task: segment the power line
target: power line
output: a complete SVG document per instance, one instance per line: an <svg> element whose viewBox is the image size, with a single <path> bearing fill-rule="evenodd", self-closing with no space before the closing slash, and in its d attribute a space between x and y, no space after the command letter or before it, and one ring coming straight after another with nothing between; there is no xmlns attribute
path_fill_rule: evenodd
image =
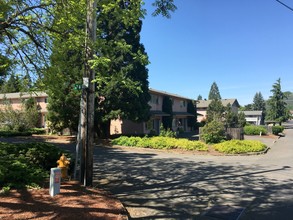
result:
<svg viewBox="0 0 293 220"><path fill-rule="evenodd" d="M293 11L293 8L284 3L279 0L276 0L276 1L284 6L290 10Z"/></svg>

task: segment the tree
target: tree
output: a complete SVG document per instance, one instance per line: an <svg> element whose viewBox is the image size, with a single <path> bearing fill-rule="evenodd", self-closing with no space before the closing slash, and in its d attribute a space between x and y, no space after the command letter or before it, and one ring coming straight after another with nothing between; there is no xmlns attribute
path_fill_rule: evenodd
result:
<svg viewBox="0 0 293 220"><path fill-rule="evenodd" d="M100 27L98 34L98 39L105 42L103 48L101 48L101 54L109 59L106 65L97 69L98 78L106 80L97 80L98 93L101 98L98 105L99 125L102 125L99 130L104 131L104 135L109 136L110 126L111 119L126 119L138 122L148 120L150 107L148 104L150 97L148 90L148 71L146 66L149 62L144 47L140 42L140 34L142 22L140 21L142 14L137 14L134 12L140 9L140 5L138 1L135 5L134 2L125 9L123 4L120 8L106 11L104 10L99 11L98 22L98 27ZM120 18L116 16L118 10L129 14L128 18L132 18L132 26L127 22L122 22Z"/></svg>
<svg viewBox="0 0 293 220"><path fill-rule="evenodd" d="M246 121L245 114L242 112L241 111L238 115L238 122L240 127L244 127L246 125Z"/></svg>
<svg viewBox="0 0 293 220"><path fill-rule="evenodd" d="M252 109L256 111L262 111L262 119L261 124L264 124L264 122L266 114L266 103L261 93L262 92L257 92L259 93L256 93L253 100Z"/></svg>
<svg viewBox="0 0 293 220"><path fill-rule="evenodd" d="M235 128L239 127L239 123L238 114L232 111L231 105L229 103L228 106L226 108L225 115L225 119L224 124L226 128Z"/></svg>
<svg viewBox="0 0 293 220"><path fill-rule="evenodd" d="M190 100L187 103L187 112L193 115L194 116L188 116L187 121L188 126L192 128L193 129L195 129L195 127L197 123L196 124L197 120L197 115L196 106L194 102Z"/></svg>
<svg viewBox="0 0 293 220"><path fill-rule="evenodd" d="M257 92L254 97L253 100L253 105L252 103L253 110L264 111L265 111L265 101L261 93L262 92Z"/></svg>
<svg viewBox="0 0 293 220"><path fill-rule="evenodd" d="M173 12L178 8L173 3L174 1L172 0L156 0L152 5L156 7L155 11L151 14L154 16L160 15L160 14L165 17L170 18L171 16L170 11Z"/></svg>
<svg viewBox="0 0 293 220"><path fill-rule="evenodd" d="M162 119L163 126L165 130L170 129L172 129L173 113L172 106L173 104L171 98L169 96L165 96L163 97L162 110L163 112L169 114L169 116L163 116Z"/></svg>
<svg viewBox="0 0 293 220"><path fill-rule="evenodd" d="M218 100L216 99L220 100L221 98L221 97L218 86L217 86L216 82L213 82L213 84L211 86L208 97L209 100Z"/></svg>
<svg viewBox="0 0 293 220"><path fill-rule="evenodd" d="M289 111L286 107L286 103L285 100L286 98L284 93L282 92L281 87L281 79L279 78L276 83L273 84L273 88L271 90L272 94L273 93L270 97L268 101L268 111L267 118L268 120L272 120L278 122L281 126L281 123L287 121L289 117Z"/></svg>
<svg viewBox="0 0 293 220"><path fill-rule="evenodd" d="M217 99L213 99L209 105L207 109L207 123L213 121L213 120L217 120L222 121L223 117L223 113L225 112L225 108L222 103L221 100Z"/></svg>
<svg viewBox="0 0 293 220"><path fill-rule="evenodd" d="M51 14L52 8L58 4L52 0L42 1L44 0L26 0L22 1L6 0L8 1L0 0L1 5L0 10L1 17L0 24L0 36L1 34L0 43L1 47L0 52L10 60L13 60L25 69L27 74L34 72L40 74L41 67L46 63L50 50L50 36L47 32L58 32L54 27Z"/></svg>
<svg viewBox="0 0 293 220"><path fill-rule="evenodd" d="M197 100L203 100L202 96L199 94L197 98Z"/></svg>
<svg viewBox="0 0 293 220"><path fill-rule="evenodd" d="M4 108L0 110L0 123L2 127L3 125L6 129L14 131L24 131L37 126L39 121L39 116L38 107L36 102L34 98L30 98L28 99L23 101L21 108L21 109L14 110L11 104L10 103L6 104L5 104Z"/></svg>

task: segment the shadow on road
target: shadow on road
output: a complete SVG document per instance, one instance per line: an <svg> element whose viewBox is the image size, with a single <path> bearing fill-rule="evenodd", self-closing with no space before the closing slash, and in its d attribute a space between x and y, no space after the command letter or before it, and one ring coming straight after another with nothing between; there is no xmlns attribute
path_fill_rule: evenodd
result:
<svg viewBox="0 0 293 220"><path fill-rule="evenodd" d="M215 164L213 161L199 162L184 160L174 157L158 158L155 153L131 153L122 149L100 147L96 149L94 171L95 175L94 179L97 186L108 190L120 199L125 205L133 219L155 219L159 218L172 219L198 219L201 214L209 207L216 205L234 205L246 208L246 211L241 219L280 219L279 212L274 212L290 206L293 208L292 179L286 180L281 182L276 179L267 178L265 174L272 174L290 169L290 167L280 167L271 169L257 165L246 166L235 163L235 165L231 166Z"/></svg>

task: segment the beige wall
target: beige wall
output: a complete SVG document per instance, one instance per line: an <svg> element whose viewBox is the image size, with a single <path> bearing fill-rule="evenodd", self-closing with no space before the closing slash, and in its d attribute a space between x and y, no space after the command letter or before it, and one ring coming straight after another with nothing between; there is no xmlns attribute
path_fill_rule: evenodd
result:
<svg viewBox="0 0 293 220"><path fill-rule="evenodd" d="M113 120L111 121L110 130L110 135L121 134L144 134L144 123L136 123L128 120L124 120L116 119L118 120Z"/></svg>
<svg viewBox="0 0 293 220"><path fill-rule="evenodd" d="M173 98L173 112L187 112L187 100L180 99L176 98Z"/></svg>
<svg viewBox="0 0 293 220"><path fill-rule="evenodd" d="M21 110L23 106L23 101L31 97L27 95L17 97L17 94L19 93L12 93L1 97L0 100L0 109L5 109L3 108L7 107L7 104L10 104L14 110ZM33 99L34 97L36 101L40 109L39 108L40 114L40 118L39 123L40 121L40 127L45 127L46 125L45 120L46 122L47 106L47 96L42 93L43 95L39 97L37 96L36 98L36 94L32 95Z"/></svg>

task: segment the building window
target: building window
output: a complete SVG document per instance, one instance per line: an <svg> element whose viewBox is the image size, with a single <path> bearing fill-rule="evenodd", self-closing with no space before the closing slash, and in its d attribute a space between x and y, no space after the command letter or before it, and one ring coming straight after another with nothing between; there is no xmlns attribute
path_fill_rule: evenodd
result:
<svg viewBox="0 0 293 220"><path fill-rule="evenodd" d="M154 104L159 104L159 97L156 95L151 95L151 103Z"/></svg>
<svg viewBox="0 0 293 220"><path fill-rule="evenodd" d="M181 100L180 103L180 107L182 108L186 106L186 101L185 100Z"/></svg>

